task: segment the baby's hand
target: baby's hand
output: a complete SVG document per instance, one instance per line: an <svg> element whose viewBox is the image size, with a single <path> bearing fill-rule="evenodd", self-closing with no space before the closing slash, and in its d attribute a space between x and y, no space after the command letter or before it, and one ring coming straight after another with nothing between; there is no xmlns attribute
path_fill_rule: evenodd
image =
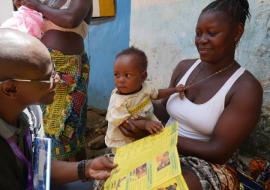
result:
<svg viewBox="0 0 270 190"><path fill-rule="evenodd" d="M185 94L184 94L186 89L184 85L183 84L179 84L179 85L175 87L176 90L179 94L181 99L183 99Z"/></svg>
<svg viewBox="0 0 270 190"><path fill-rule="evenodd" d="M145 125L145 130L146 130L151 134L153 134L161 132L163 129L163 127L161 123L157 121L146 120Z"/></svg>

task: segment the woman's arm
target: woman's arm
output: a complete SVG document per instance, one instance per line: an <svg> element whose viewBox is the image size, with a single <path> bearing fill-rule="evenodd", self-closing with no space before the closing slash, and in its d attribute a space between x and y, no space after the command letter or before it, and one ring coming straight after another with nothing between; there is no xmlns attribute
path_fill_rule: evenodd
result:
<svg viewBox="0 0 270 190"><path fill-rule="evenodd" d="M169 118L169 116L167 112L165 104L161 101L153 101L154 111L155 116L163 123L164 126L166 124Z"/></svg>
<svg viewBox="0 0 270 190"><path fill-rule="evenodd" d="M56 24L56 25L67 28L73 28L79 25L87 16L91 10L92 8L92 0L72 0L68 9L58 9L52 8L47 5L43 4L37 0L24 0L20 2L22 3L22 5L26 6L35 10L42 13L44 17Z"/></svg>
<svg viewBox="0 0 270 190"><path fill-rule="evenodd" d="M233 86L232 93L224 110L217 123L212 137L209 142L203 142L187 138L179 137L178 145L178 149L181 154L198 157L212 162L221 164L225 162L230 158L233 153L240 145L250 134L255 127L258 121L261 109L262 99L262 88L258 81L249 73L245 73L239 82Z"/></svg>

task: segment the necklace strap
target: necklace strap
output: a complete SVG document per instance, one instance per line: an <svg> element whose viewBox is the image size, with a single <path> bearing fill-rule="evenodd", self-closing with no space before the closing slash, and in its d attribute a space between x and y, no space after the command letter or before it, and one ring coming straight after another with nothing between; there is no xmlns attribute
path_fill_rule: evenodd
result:
<svg viewBox="0 0 270 190"><path fill-rule="evenodd" d="M220 70L217 71L202 79L193 83L192 82L192 80L190 84L186 85L185 89L186 88L187 89L199 84L219 74L227 70L232 66L233 66L235 62L232 63L225 67L220 69ZM200 72L201 70L201 68L197 74L197 76ZM191 79L193 80L195 78Z"/></svg>

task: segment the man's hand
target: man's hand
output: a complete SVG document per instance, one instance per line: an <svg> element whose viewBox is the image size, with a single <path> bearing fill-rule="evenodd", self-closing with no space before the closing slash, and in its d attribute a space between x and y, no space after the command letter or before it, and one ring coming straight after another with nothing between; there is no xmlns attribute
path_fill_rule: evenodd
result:
<svg viewBox="0 0 270 190"><path fill-rule="evenodd" d="M146 130L151 134L153 134L161 132L163 129L163 127L161 123L157 121L147 120L145 122L145 130Z"/></svg>
<svg viewBox="0 0 270 190"><path fill-rule="evenodd" d="M86 174L85 174L87 178L90 178L99 180L103 180L107 179L110 175L112 169L113 169L118 165L113 164L113 163L112 159L104 156L100 156L102 157L98 157L92 160L88 160L86 164L86 168L85 170Z"/></svg>
<svg viewBox="0 0 270 190"><path fill-rule="evenodd" d="M21 5L21 0L13 0L13 4L17 7L15 8L19 8Z"/></svg>

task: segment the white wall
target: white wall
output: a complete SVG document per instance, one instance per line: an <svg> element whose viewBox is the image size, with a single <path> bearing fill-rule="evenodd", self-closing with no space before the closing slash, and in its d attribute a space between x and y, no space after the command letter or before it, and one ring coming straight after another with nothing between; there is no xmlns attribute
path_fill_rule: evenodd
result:
<svg viewBox="0 0 270 190"><path fill-rule="evenodd" d="M12 16L13 7L12 4L12 0L1 0L0 9L0 24L8 18Z"/></svg>
<svg viewBox="0 0 270 190"><path fill-rule="evenodd" d="M148 56L149 64L148 71L150 80L159 87L163 87L167 86L173 69L180 60L187 58L197 57L197 53L193 42L194 30L198 15L199 15L200 11L205 4L211 1L199 0L150 0L132 0L131 19L130 40L130 44L140 48L144 50Z"/></svg>
<svg viewBox="0 0 270 190"><path fill-rule="evenodd" d="M147 54L149 61L149 79L158 87L163 87L168 86L169 80L173 69L180 60L187 58L196 58L198 55L194 43L194 32L197 19L201 11L211 0L132 0L131 11L130 45L134 45L144 50ZM247 21L246 30L237 51L237 59L243 66L249 70L261 81L264 86L264 95L265 105L268 105L270 111L270 34L270 0L260 1L262 0L249 0L251 13L252 17L250 21Z"/></svg>

